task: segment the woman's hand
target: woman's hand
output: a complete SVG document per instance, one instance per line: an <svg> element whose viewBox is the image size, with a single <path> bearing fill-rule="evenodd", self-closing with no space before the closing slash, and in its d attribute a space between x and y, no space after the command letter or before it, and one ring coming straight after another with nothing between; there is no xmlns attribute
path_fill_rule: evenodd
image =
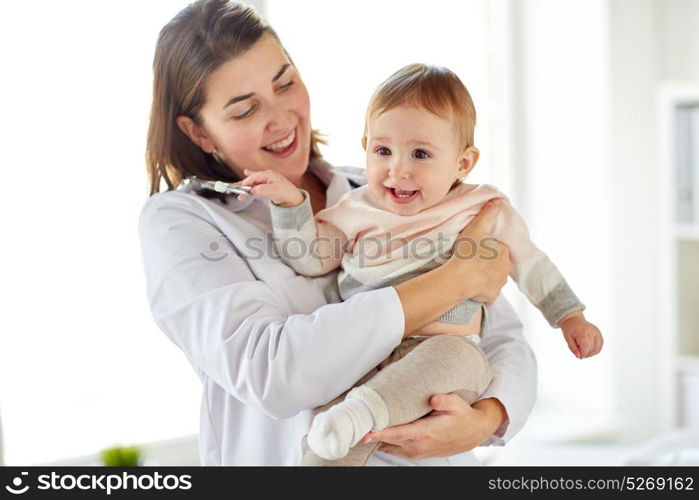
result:
<svg viewBox="0 0 699 500"><path fill-rule="evenodd" d="M502 206L502 200L494 199L485 204L479 213L460 233L454 245L451 258L446 264L451 267L463 283L468 284L467 288L470 294L468 298L491 305L499 296L501 288L505 285L512 266L507 247L490 236L492 226Z"/></svg>
<svg viewBox="0 0 699 500"><path fill-rule="evenodd" d="M361 442L382 441L379 451L416 460L432 457L448 456L469 451L482 443L497 430L507 417L506 408L495 398L488 398L478 401L470 406L457 394L436 394L429 400L434 412L411 423L387 428L381 431L368 433Z"/></svg>
<svg viewBox="0 0 699 500"><path fill-rule="evenodd" d="M496 300L507 279L511 266L508 248L489 237L494 220L501 209L500 202L490 202L484 205L479 213L462 231L453 245L451 258L441 266L405 281L394 286L401 302L405 323L403 338L410 336L462 301L468 299L484 302L490 305Z"/></svg>
<svg viewBox="0 0 699 500"><path fill-rule="evenodd" d="M255 186L251 191L252 194L267 197L276 205L284 207L291 207L296 206L303 202L304 197L300 190L283 175L273 170L255 171L251 171L245 168L244 172L247 177L237 184ZM248 196L244 194L240 194L237 199L244 200Z"/></svg>

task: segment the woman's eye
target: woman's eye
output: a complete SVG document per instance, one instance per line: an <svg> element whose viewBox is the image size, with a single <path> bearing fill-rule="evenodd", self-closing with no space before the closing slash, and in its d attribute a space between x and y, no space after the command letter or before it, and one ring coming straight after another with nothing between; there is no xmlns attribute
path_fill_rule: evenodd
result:
<svg viewBox="0 0 699 500"><path fill-rule="evenodd" d="M239 120L243 119L251 115L255 110L257 106L255 105L250 108L244 113L240 115L237 115L233 116L234 119Z"/></svg>
<svg viewBox="0 0 699 500"><path fill-rule="evenodd" d="M391 152L388 148L384 147L379 147L374 151L378 154L384 156L390 155L392 153Z"/></svg>
<svg viewBox="0 0 699 500"><path fill-rule="evenodd" d="M430 154L427 152L423 150L415 150L414 153L414 157L418 159L426 159L430 157Z"/></svg>
<svg viewBox="0 0 699 500"><path fill-rule="evenodd" d="M293 86L296 82L292 80L291 79L288 83L281 86L280 89L283 90L287 89Z"/></svg>

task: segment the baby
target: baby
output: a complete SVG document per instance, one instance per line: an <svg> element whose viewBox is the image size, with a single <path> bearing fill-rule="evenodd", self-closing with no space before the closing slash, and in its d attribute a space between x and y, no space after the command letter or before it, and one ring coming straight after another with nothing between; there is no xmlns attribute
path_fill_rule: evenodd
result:
<svg viewBox="0 0 699 500"><path fill-rule="evenodd" d="M509 246L513 265L512 278L553 327L560 327L571 351L580 359L596 354L602 347L602 336L597 327L584 319L583 306L551 260L531 242L526 225L504 195L491 185L466 184L464 180L474 167L480 155L473 142L476 113L470 94L456 75L444 68L413 63L397 71L374 92L367 111L362 144L366 152L367 185L349 192L335 205L313 215L308 192L295 186L277 171L245 172L247 176L240 184L254 186L252 193L270 198L275 239L283 259L301 275L319 276L341 267L337 280L324 292L331 303L344 300L361 291L394 285L439 266L448 259L457 236L487 201L497 197L506 200L492 227L491 236ZM432 410L428 401L433 394L455 392L472 405L485 390L493 377L479 342L489 329L485 304L466 299L403 341L386 360L362 378L353 388L317 410L310 429L303 441L303 465L363 465L379 443L359 443L366 433L414 421Z"/></svg>

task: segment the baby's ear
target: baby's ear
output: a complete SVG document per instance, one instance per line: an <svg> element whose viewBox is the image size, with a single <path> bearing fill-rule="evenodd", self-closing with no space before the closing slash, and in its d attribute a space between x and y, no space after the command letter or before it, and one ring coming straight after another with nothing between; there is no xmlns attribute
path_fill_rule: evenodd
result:
<svg viewBox="0 0 699 500"><path fill-rule="evenodd" d="M470 173L475 166L479 158L479 153L478 149L472 146L470 146L465 149L460 158L459 163L460 163L458 172L459 176L464 177Z"/></svg>
<svg viewBox="0 0 699 500"><path fill-rule="evenodd" d="M366 136L363 136L361 140L362 147L365 152L366 150L367 139Z"/></svg>

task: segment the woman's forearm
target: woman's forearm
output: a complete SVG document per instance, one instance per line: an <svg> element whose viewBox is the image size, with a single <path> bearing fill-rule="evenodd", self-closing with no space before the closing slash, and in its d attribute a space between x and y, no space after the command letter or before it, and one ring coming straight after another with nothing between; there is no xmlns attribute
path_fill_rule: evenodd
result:
<svg viewBox="0 0 699 500"><path fill-rule="evenodd" d="M458 278L452 267L452 261L447 261L443 265L409 280L403 282L395 286L403 308L405 321L404 339L437 318L460 302L474 295L472 284L468 278L464 279Z"/></svg>

